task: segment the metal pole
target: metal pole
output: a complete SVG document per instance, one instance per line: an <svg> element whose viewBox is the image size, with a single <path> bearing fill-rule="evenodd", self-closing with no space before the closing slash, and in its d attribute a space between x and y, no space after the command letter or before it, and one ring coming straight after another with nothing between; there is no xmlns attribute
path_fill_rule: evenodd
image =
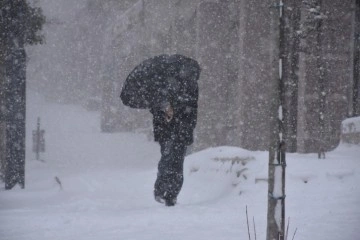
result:
<svg viewBox="0 0 360 240"><path fill-rule="evenodd" d="M272 100L273 104L271 110L270 127L271 131L270 138L269 158L268 199L267 226L267 240L284 240L285 236L285 170L286 166L285 153L286 146L283 138L284 136L283 111L284 96L283 67L283 59L285 59L284 32L285 25L283 8L285 3L281 0L273 5L271 9L273 42L272 57L272 64L271 81L274 82Z"/></svg>

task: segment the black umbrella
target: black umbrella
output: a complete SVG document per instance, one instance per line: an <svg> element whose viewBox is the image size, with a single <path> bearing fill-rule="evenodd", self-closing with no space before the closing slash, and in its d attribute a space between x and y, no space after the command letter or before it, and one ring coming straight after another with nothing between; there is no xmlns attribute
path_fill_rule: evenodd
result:
<svg viewBox="0 0 360 240"><path fill-rule="evenodd" d="M164 54L147 59L134 68L126 79L121 92L120 97L123 103L127 106L134 108L146 109L155 107L166 101L179 103L188 101L192 93L191 89L197 88L197 81L200 75L200 67L197 61L179 54L171 55L166 55Z"/></svg>

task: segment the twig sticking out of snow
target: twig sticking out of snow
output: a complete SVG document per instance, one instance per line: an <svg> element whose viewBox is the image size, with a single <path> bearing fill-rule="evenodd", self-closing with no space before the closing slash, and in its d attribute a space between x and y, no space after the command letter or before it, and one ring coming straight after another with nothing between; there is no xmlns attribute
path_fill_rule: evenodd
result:
<svg viewBox="0 0 360 240"><path fill-rule="evenodd" d="M288 222L286 231L285 240L289 239L288 238L288 234L290 221L290 216L288 219Z"/></svg>
<svg viewBox="0 0 360 240"><path fill-rule="evenodd" d="M248 232L249 240L251 240L250 232L249 228L249 224L248 217L247 204L246 207L246 212L247 224Z"/></svg>
<svg viewBox="0 0 360 240"><path fill-rule="evenodd" d="M292 240L294 240L297 230L297 229L296 227Z"/></svg>
<svg viewBox="0 0 360 240"><path fill-rule="evenodd" d="M254 216L253 217L253 222L254 230L254 234L255 240L257 240L256 231L255 223Z"/></svg>
<svg viewBox="0 0 360 240"><path fill-rule="evenodd" d="M60 190L63 190L61 181L60 180L56 175L55 177L55 181L59 184L60 188Z"/></svg>
<svg viewBox="0 0 360 240"><path fill-rule="evenodd" d="M249 223L248 215L247 204L246 206L246 214L247 224L248 232L249 240L251 240L251 237ZM254 236L255 240L257 240L256 228L255 223L255 219L253 215L253 220Z"/></svg>

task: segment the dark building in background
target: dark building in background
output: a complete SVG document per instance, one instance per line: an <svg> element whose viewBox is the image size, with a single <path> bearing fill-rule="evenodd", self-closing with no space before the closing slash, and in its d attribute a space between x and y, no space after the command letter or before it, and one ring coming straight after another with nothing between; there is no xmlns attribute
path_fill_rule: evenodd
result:
<svg viewBox="0 0 360 240"><path fill-rule="evenodd" d="M349 116L350 107L354 99L352 99L353 85L353 75L352 70L353 62L353 53L352 49L353 39L353 29L354 1L349 0L347 1L318 1L316 6L320 6L320 10L318 14L306 16L309 7L303 6L302 11L303 22L307 20L308 24L302 27L312 28L315 30L301 29L305 32L305 36L301 39L299 61L298 98L297 152L313 152L318 150L319 146L327 150L335 148L339 142L340 138L340 129L341 121Z"/></svg>

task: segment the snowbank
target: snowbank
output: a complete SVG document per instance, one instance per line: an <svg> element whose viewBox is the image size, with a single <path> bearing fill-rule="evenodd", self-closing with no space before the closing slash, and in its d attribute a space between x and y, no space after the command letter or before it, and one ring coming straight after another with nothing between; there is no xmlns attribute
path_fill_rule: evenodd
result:
<svg viewBox="0 0 360 240"><path fill-rule="evenodd" d="M360 117L352 117L354 118L349 118L347 119L342 122L341 141L344 143L356 144L360 144Z"/></svg>
<svg viewBox="0 0 360 240"><path fill-rule="evenodd" d="M153 200L153 188L160 151L158 144L148 140L144 134L133 134L127 133L105 134L100 131L100 115L74 106L47 103L36 99L30 92L27 116L27 131L26 188L0 192L0 240L83 240L100 239L104 240L125 239L148 240L160 239L185 240L235 240L248 238L246 223L245 207L248 206L250 222L255 217L257 235L257 239L266 239L266 234L268 153L248 151L240 148L226 146L206 149L186 157L184 166L185 178L183 188L178 198L178 205L170 208L159 204ZM359 239L358 228L360 221L360 163L359 158L360 146L341 144L338 148L326 154L326 159L318 159L316 154L287 154L286 199L286 216L290 217L289 240L297 227L296 240L352 240ZM35 156L31 151L31 131L36 125L37 116L41 117L42 126L46 131L46 153L41 155L42 162L34 160ZM61 188L55 177L61 182Z"/></svg>

